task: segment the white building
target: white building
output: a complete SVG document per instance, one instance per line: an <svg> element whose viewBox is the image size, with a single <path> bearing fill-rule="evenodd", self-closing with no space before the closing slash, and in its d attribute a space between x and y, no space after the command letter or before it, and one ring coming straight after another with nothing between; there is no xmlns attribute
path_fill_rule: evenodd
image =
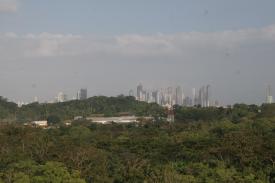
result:
<svg viewBox="0 0 275 183"><path fill-rule="evenodd" d="M67 99L66 93L65 95L63 92L59 92L57 98L57 102L65 102Z"/></svg>
<svg viewBox="0 0 275 183"><path fill-rule="evenodd" d="M272 104L273 102L272 90L270 84L267 89L267 96L266 100L267 104Z"/></svg>
<svg viewBox="0 0 275 183"><path fill-rule="evenodd" d="M41 127L47 127L48 126L48 122L46 120L44 121L34 121L30 123L34 126Z"/></svg>
<svg viewBox="0 0 275 183"><path fill-rule="evenodd" d="M82 89L84 88L80 89L77 93L77 98L76 96L77 100L83 100L87 99L87 89Z"/></svg>
<svg viewBox="0 0 275 183"><path fill-rule="evenodd" d="M272 104L273 102L273 96L267 96L267 104Z"/></svg>
<svg viewBox="0 0 275 183"><path fill-rule="evenodd" d="M86 119L90 120L95 123L107 124L108 123L133 123L137 122L137 117L133 116L127 116L123 117L91 117Z"/></svg>

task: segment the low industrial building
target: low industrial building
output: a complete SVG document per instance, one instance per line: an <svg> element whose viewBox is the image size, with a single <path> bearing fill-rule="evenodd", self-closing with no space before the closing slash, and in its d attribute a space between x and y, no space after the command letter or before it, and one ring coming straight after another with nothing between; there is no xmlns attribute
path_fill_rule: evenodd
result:
<svg viewBox="0 0 275 183"><path fill-rule="evenodd" d="M123 116L121 117L88 117L87 120L90 120L95 123L107 124L110 123L134 123L138 122L138 117L134 116Z"/></svg>
<svg viewBox="0 0 275 183"><path fill-rule="evenodd" d="M32 121L30 124L36 127L47 127L48 125L48 121L44 120L46 121Z"/></svg>

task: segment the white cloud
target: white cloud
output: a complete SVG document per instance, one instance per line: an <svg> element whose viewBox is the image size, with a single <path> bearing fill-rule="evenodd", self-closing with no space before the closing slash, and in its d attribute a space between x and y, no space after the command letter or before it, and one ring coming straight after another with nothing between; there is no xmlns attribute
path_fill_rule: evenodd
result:
<svg viewBox="0 0 275 183"><path fill-rule="evenodd" d="M234 31L212 32L186 32L174 34L166 35L160 35L162 34L148 36L136 35L128 35L120 36L116 37L116 42L122 52L126 54L145 55L171 55L169 56L177 55L181 55L181 56L200 53L205 51L203 50L211 51L215 54L222 50L227 49L238 49L240 45L249 44L253 44L273 42L275 41L275 25L270 26L259 29L249 29Z"/></svg>
<svg viewBox="0 0 275 183"><path fill-rule="evenodd" d="M83 36L68 34L56 34L46 33L37 34L17 35L14 33L4 33L0 34L0 47L4 48L5 52L4 55L12 57L43 57L88 55L90 57L99 59L108 55L116 60L115 56L122 56L130 58L163 57L163 56L180 59L197 57L198 53L201 55L205 54L211 56L219 54L229 50L233 51L244 45L255 45L259 43L263 44L266 43L275 42L275 24L261 29L247 29L235 31L209 32L186 32L173 34L139 35L135 34L131 35L123 35L112 37L101 38L88 36Z"/></svg>
<svg viewBox="0 0 275 183"><path fill-rule="evenodd" d="M6 32L4 36L8 38L17 38L17 34L13 32L7 32L7 34Z"/></svg>
<svg viewBox="0 0 275 183"><path fill-rule="evenodd" d="M68 35L56 34L45 33L47 32L36 35L32 34L25 35L27 36L22 36L23 40L28 42L30 43L29 48L28 50L25 50L25 56L36 57L50 57L55 56L70 55L74 54L74 53L65 48L69 46L72 44L74 44L74 40L75 41L82 38L80 37L82 36L67 34Z"/></svg>
<svg viewBox="0 0 275 183"><path fill-rule="evenodd" d="M17 1L13 0L0 0L0 13L12 13L17 11L18 9L18 5Z"/></svg>

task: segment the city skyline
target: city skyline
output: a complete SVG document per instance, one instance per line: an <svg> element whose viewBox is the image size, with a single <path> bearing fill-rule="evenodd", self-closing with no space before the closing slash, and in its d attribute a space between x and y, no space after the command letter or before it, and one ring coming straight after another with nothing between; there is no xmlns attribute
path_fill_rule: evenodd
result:
<svg viewBox="0 0 275 183"><path fill-rule="evenodd" d="M72 93L68 90L66 90L52 91L53 95L49 97L46 97L37 93L35 94L37 95L30 96L26 99L27 98L21 98L18 96L13 97L9 97L4 95L0 95L1 96L8 99L10 101L17 103L29 103L38 101L39 102L50 102L59 101L58 96L61 95L67 99L64 101L71 100L79 100L79 94L81 90L86 90L85 99L94 96L119 96L117 95L133 96L137 97L137 92L136 92L132 89L131 89L127 91L127 89L123 92L117 93L113 95L108 95L101 93L96 93L88 92L87 88L81 88L76 93L74 89ZM231 103L226 103L218 98L217 96L215 100L219 101L221 105L225 106L227 105L231 105L237 103L256 104L269 103L273 103L273 96L274 96L272 87L271 85L267 85L265 91L263 89L263 92L261 96L262 100L257 103L253 103L239 102L238 101ZM175 85L167 85L165 86L163 85L159 87L153 87L149 89L150 92L154 91L161 90L164 88L168 88L179 87L184 90L184 94L192 100L194 100L194 89L198 94L197 89L203 89L199 87L195 88L196 87L182 87L183 85L173 84ZM204 86L202 87L212 86L210 84ZM142 84L140 81L138 85Z"/></svg>
<svg viewBox="0 0 275 183"><path fill-rule="evenodd" d="M171 106L169 107L176 105L190 107L194 106L207 107L218 107L220 106L219 102L215 97L215 96L211 90L211 86L209 85L205 85L196 90L196 88L192 88L192 94L187 95L186 88L179 86L162 88L158 89L152 89L144 88L141 82L138 86L137 86L136 93L131 89L129 92L129 96L133 96L137 99L136 100L145 102L150 103L156 103L163 106Z"/></svg>
<svg viewBox="0 0 275 183"><path fill-rule="evenodd" d="M244 0L240 1L216 0L209 0L198 2L191 0L157 0L147 1L143 0L135 1L122 0L116 1L94 0L62 0L58 1L16 0L0 0L0 81L1 89L0 94L12 100L18 100L31 101L35 95L42 101L49 100L59 92L63 90L69 96L75 95L75 90L84 87L89 89L89 95L99 95L114 96L128 93L129 88L135 88L136 83L141 82L145 85L154 88L179 85L185 88L198 88L206 83L211 85L217 99L224 105L236 103L259 104L266 100L266 89L267 85L275 86L274 74L275 62L275 0Z"/></svg>
<svg viewBox="0 0 275 183"><path fill-rule="evenodd" d="M136 88L136 92L132 89L129 90L128 93L121 93L113 96L113 97L121 95L128 96L133 96L138 101L142 101L150 103L156 103L163 106L170 106L177 105L189 107L195 106L206 107L218 107L223 106L223 107L243 102L238 102L230 104L225 104L217 99L212 88L209 84L196 88L187 89L178 85L159 88L148 88L144 87L142 83L139 83ZM35 102L42 103L52 103L65 102L73 100L84 100L96 96L105 96L101 94L95 95L89 95L87 88L82 88L77 91L76 95L69 96L66 92L61 91L57 93L57 95L47 100L41 100L39 96L34 96L32 100L27 101L21 100L7 99L10 101L17 103L19 107ZM270 104L274 103L273 98L272 86L268 85L266 89L265 99L257 105L265 104L264 103Z"/></svg>
<svg viewBox="0 0 275 183"><path fill-rule="evenodd" d="M22 100L19 100L17 101L13 99L7 99L10 101L17 103L17 104L20 108L21 106L36 102L41 103L60 103L69 101L74 100L86 100L88 97L88 90L86 88L82 88L78 90L75 95L69 96L68 96L66 92L60 91L57 94L57 95L47 100L40 100L38 96L34 96L33 100L26 101Z"/></svg>

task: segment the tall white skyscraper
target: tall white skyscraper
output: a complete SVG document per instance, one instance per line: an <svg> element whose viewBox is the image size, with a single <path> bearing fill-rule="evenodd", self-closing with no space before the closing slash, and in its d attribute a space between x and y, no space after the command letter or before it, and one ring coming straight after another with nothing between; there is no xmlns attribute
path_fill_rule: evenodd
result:
<svg viewBox="0 0 275 183"><path fill-rule="evenodd" d="M137 87L137 98L136 96L137 100L141 101L143 99L143 95L144 91L143 93L143 88L142 84L139 84Z"/></svg>
<svg viewBox="0 0 275 183"><path fill-rule="evenodd" d="M57 102L65 102L67 99L66 93L65 95L63 92L59 92L57 98Z"/></svg>
<svg viewBox="0 0 275 183"><path fill-rule="evenodd" d="M270 84L267 89L267 94L266 103L268 104L272 104L273 102L272 90Z"/></svg>
<svg viewBox="0 0 275 183"><path fill-rule="evenodd" d="M206 97L205 99L206 101L206 107L210 107L210 85L207 85L206 88L206 95L205 93Z"/></svg>

